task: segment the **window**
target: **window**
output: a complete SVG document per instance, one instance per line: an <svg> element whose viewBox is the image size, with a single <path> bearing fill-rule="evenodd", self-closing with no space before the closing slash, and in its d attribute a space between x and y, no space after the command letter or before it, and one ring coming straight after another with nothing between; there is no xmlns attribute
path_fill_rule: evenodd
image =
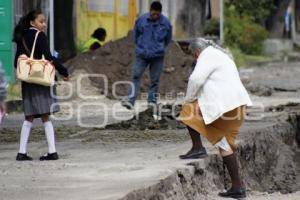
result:
<svg viewBox="0 0 300 200"><path fill-rule="evenodd" d="M121 0L120 11L121 16L128 16L128 0Z"/></svg>
<svg viewBox="0 0 300 200"><path fill-rule="evenodd" d="M96 12L113 13L114 11L114 1L100 0L88 0L88 3L87 7L89 12Z"/></svg>

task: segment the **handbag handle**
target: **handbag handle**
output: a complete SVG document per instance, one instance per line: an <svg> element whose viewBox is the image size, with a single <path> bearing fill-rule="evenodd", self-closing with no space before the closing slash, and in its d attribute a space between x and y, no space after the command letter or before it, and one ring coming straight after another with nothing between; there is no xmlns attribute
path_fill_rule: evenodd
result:
<svg viewBox="0 0 300 200"><path fill-rule="evenodd" d="M34 52L35 50L36 42L38 35L40 32L41 31L37 31L35 35L35 37L32 49L30 56L30 59L33 59Z"/></svg>

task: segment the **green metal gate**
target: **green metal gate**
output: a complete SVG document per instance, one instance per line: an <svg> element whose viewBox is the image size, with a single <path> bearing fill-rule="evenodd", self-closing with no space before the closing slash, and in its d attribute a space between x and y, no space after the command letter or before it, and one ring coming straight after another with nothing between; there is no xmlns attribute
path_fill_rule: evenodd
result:
<svg viewBox="0 0 300 200"><path fill-rule="evenodd" d="M0 34L0 59L2 62L5 70L6 78L9 81L13 79L14 78L13 73L13 69L12 48L12 1L10 0L0 0L0 25L1 29Z"/></svg>

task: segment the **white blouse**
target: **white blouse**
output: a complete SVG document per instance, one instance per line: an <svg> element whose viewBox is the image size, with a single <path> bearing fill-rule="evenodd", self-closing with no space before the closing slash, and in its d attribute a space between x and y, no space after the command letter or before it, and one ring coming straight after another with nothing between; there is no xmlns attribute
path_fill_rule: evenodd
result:
<svg viewBox="0 0 300 200"><path fill-rule="evenodd" d="M203 50L199 56L194 70L190 76L189 79L185 101L190 102L197 100L204 120L205 124L209 124L216 120L225 113L243 105L251 106L252 104L249 96L240 79L237 68L233 60L225 53L211 46Z"/></svg>

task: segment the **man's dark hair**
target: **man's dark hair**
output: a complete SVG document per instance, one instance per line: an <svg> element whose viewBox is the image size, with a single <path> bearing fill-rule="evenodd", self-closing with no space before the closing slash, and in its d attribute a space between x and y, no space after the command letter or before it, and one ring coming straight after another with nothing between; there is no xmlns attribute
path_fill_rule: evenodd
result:
<svg viewBox="0 0 300 200"><path fill-rule="evenodd" d="M97 28L91 36L101 41L102 40L104 40L106 36L106 30L103 28Z"/></svg>
<svg viewBox="0 0 300 200"><path fill-rule="evenodd" d="M159 11L161 12L162 10L162 5L159 1L155 1L153 2L152 3L150 9L150 10Z"/></svg>

